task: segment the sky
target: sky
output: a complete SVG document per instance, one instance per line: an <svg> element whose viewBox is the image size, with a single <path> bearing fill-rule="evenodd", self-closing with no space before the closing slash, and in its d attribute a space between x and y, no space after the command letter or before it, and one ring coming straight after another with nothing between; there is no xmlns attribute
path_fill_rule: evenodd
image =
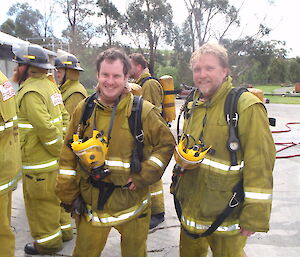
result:
<svg viewBox="0 0 300 257"><path fill-rule="evenodd" d="M277 40L286 41L286 48L288 51L288 57L293 57L300 56L300 35L298 27L300 23L299 19L300 5L300 0L229 0L231 4L233 4L237 7L241 7L240 16L241 24L240 28L231 31L230 36L233 39L237 39L242 36L249 35L253 35L257 31L258 25L262 22L272 29L270 35L264 40ZM0 17L0 25L8 18L6 14L9 8L13 3L20 2L29 2L34 8L38 8L43 13L42 8L50 2L55 0L17 0L9 1L1 0ZM179 25L182 23L187 14L184 3L184 0L167 0L171 5L173 9L174 22ZM130 0L112 0L117 6L120 11L124 11ZM272 2L271 6L269 2Z"/></svg>

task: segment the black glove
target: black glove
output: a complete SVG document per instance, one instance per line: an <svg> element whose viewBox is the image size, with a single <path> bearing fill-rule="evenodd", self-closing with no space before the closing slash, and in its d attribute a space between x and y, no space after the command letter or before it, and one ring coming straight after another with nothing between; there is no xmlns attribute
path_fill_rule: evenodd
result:
<svg viewBox="0 0 300 257"><path fill-rule="evenodd" d="M61 203L60 206L64 208L66 212L70 213L74 213L78 215L81 215L88 212L87 211L86 205L81 195L80 195L72 202L74 203L70 204Z"/></svg>

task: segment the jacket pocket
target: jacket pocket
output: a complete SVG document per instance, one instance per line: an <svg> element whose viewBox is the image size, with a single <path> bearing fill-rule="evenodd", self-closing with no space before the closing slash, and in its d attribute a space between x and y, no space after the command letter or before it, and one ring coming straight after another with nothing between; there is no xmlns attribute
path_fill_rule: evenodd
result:
<svg viewBox="0 0 300 257"><path fill-rule="evenodd" d="M45 200L49 198L54 196L55 184L55 174L50 173L46 173L28 174L25 173L23 179L23 184L25 192L32 199L41 200Z"/></svg>

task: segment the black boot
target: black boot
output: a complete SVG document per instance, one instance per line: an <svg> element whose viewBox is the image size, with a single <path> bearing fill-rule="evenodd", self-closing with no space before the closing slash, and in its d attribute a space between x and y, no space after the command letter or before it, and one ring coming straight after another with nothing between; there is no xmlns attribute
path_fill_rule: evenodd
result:
<svg viewBox="0 0 300 257"><path fill-rule="evenodd" d="M151 216L151 217L149 229L153 229L154 228L164 221L164 215L165 213L163 212L158 214L152 215Z"/></svg>
<svg viewBox="0 0 300 257"><path fill-rule="evenodd" d="M33 255L37 255L39 254L38 250L37 250L34 242L30 242L32 243L27 243L24 248L25 253L28 254Z"/></svg>

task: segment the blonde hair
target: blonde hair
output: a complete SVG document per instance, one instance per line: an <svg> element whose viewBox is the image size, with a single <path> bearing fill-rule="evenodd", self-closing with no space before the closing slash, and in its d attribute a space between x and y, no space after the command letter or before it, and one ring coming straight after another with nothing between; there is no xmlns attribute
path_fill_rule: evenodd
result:
<svg viewBox="0 0 300 257"><path fill-rule="evenodd" d="M195 51L193 53L190 59L190 66L192 67L194 62L201 56L205 54L212 54L216 56L219 60L222 67L225 68L229 68L228 56L227 51L225 47L219 44L213 43L208 43L204 44L199 48Z"/></svg>

